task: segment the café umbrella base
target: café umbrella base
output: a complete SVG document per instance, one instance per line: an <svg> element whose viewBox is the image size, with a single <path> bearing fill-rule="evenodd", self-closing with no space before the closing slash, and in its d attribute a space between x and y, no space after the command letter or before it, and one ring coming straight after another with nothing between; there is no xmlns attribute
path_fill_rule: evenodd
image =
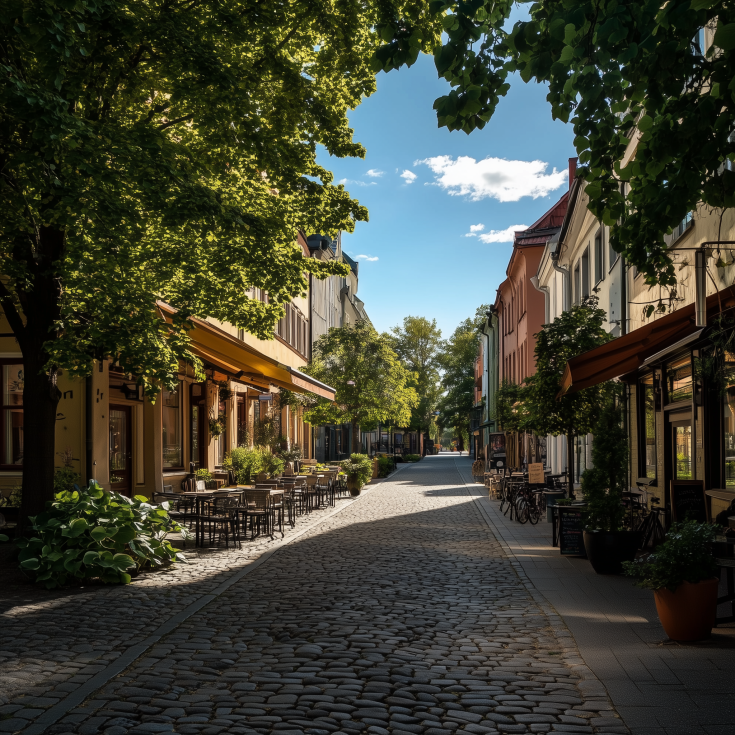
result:
<svg viewBox="0 0 735 735"><path fill-rule="evenodd" d="M622 562L631 561L635 558L640 541L640 534L636 531L615 531L585 530L583 535L586 554L596 574L622 574Z"/></svg>
<svg viewBox="0 0 735 735"><path fill-rule="evenodd" d="M655 602L659 618L667 636L673 641L695 641L709 638L715 622L719 579L714 578L696 583L682 582L673 593L665 587L654 591Z"/></svg>

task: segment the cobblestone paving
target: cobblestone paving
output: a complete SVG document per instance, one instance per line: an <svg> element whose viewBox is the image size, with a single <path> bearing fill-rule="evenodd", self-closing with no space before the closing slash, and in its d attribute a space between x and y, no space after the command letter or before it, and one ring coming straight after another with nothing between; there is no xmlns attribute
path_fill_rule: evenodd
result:
<svg viewBox="0 0 735 735"><path fill-rule="evenodd" d="M230 733L252 735L438 735L540 732L627 733L599 682L586 670L566 629L534 600L465 490L452 458L426 458L307 531L179 626L46 732L59 734ZM176 570L164 583L151 577L124 591L102 591L46 605L42 610L8 611L16 626L9 639L35 628L35 665L25 654L25 670L34 685L0 709L0 733L20 730L52 704L139 637L141 626L149 629L196 596L210 592L227 573L217 569L202 578L191 566L187 576ZM229 564L233 572L243 562L231 554Z"/></svg>

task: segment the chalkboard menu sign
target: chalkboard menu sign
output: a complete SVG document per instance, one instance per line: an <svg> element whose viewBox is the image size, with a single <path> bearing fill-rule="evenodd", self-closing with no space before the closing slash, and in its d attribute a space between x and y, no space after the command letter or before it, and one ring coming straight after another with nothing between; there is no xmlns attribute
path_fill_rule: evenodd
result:
<svg viewBox="0 0 735 735"><path fill-rule="evenodd" d="M676 522L690 519L700 522L707 522L707 511L703 480L672 480L670 490L672 520Z"/></svg>
<svg viewBox="0 0 735 735"><path fill-rule="evenodd" d="M559 545L561 555L576 556L586 557L583 539L583 529L584 525L583 512L580 508L558 506L559 520Z"/></svg>

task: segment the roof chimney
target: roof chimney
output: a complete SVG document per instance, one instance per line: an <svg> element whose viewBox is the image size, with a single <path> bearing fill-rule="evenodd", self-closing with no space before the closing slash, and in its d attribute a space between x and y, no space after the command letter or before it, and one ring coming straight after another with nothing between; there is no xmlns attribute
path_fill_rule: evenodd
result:
<svg viewBox="0 0 735 735"><path fill-rule="evenodd" d="M568 160L569 182L569 188L571 189L573 183L576 175L576 171L578 158L576 157L570 157Z"/></svg>

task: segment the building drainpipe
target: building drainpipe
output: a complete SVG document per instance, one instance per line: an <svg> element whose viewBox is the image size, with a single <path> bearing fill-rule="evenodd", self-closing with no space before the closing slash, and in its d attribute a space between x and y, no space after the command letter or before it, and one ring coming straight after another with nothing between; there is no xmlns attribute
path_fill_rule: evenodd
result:
<svg viewBox="0 0 735 735"><path fill-rule="evenodd" d="M560 273L564 276L563 285L563 310L568 311L571 307L571 275L568 269L559 266L557 262L558 258L558 253L551 253L551 263L554 270Z"/></svg>
<svg viewBox="0 0 735 735"><path fill-rule="evenodd" d="M538 276L532 276L529 280L536 290L544 294L545 312L545 323L548 324L550 320L550 293L548 287L542 286L539 285Z"/></svg>

